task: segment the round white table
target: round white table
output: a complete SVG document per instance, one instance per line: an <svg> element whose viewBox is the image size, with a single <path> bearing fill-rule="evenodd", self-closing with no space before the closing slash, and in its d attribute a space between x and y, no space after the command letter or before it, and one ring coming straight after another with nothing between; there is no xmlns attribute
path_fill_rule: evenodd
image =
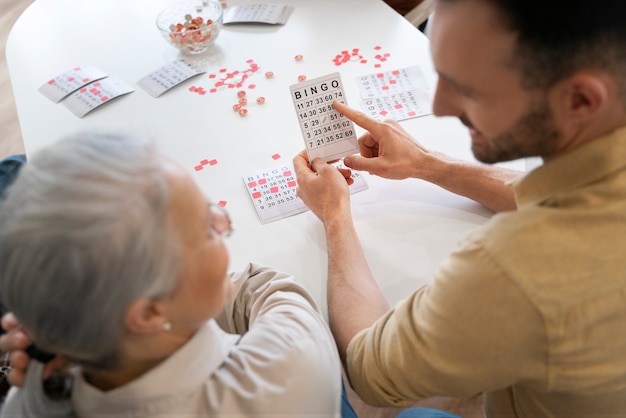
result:
<svg viewBox="0 0 626 418"><path fill-rule="evenodd" d="M18 20L9 35L6 55L27 155L67 135L86 130L122 132L153 137L163 152L187 168L211 200L225 202L238 231L226 241L231 253L231 269L236 270L250 260L292 273L311 291L325 310L327 263L325 238L322 225L310 211L263 225L259 221L241 176L282 164L291 164L292 157L305 147L288 89L302 75L312 78L340 71L349 105L358 108L360 99L355 77L419 64L433 87L436 77L430 58L428 39L381 0L287 0L295 9L285 25L225 25L211 52L190 58L208 71L155 99L135 84L145 75L182 56L161 38L154 21L165 0L117 0L95 1L67 0L40 0L33 3ZM369 188L353 195L353 214L370 266L391 305L432 279L440 262L466 232L484 223L492 214L480 205L419 180L390 181L362 173ZM78 65L91 65L134 86L136 90L79 119L61 104L55 104L37 91L43 82ZM426 116L402 121L403 126L427 147L472 161L467 130L455 119ZM215 83L210 74L247 68L251 59L261 70L248 80L256 84L255 93L266 98L264 106L250 106L249 116L242 118L231 109L237 98L232 88L202 95L190 92L189 86L202 86L207 92ZM338 66L332 61L337 54L355 49L369 58L368 63L350 62ZM375 46L389 57L375 69ZM203 158L218 162L198 172L193 169ZM264 71L274 71L274 78L265 79ZM510 166L523 169L523 161ZM230 1L228 7L246 3ZM298 62L293 58L300 53L304 58Z"/></svg>

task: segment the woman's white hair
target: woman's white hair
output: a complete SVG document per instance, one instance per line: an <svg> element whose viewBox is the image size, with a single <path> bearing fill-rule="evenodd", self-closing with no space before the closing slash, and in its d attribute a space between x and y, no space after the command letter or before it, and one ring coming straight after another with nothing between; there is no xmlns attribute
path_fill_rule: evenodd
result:
<svg viewBox="0 0 626 418"><path fill-rule="evenodd" d="M169 191L167 179L162 168L162 159L150 142L120 135L82 134L58 142L35 154L22 169L0 206L0 299L7 309L12 311L32 334L39 348L63 355L71 361L90 368L104 369L114 365L124 330L124 316L130 303L139 298L159 298L174 290L181 268L181 246L176 233L168 220Z"/></svg>

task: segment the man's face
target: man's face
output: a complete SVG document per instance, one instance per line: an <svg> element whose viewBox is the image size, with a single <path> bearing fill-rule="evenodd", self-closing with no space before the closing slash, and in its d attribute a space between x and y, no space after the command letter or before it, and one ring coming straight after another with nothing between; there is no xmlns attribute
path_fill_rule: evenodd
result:
<svg viewBox="0 0 626 418"><path fill-rule="evenodd" d="M546 92L523 90L521 83L521 71L512 65L516 34L506 29L495 9L484 0L459 0L437 4L430 34L433 59L439 78L433 106L434 113L439 116L456 116L469 128L472 141L472 151L479 161L492 163L533 156L547 157L555 152L560 135L558 130L554 127Z"/></svg>

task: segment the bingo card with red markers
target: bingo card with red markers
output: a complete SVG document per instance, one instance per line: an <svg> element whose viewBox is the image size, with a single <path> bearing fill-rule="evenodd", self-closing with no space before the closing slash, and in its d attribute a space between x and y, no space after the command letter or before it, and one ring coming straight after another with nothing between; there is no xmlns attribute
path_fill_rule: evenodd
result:
<svg viewBox="0 0 626 418"><path fill-rule="evenodd" d="M84 86L64 100L62 103L77 116L81 118L93 110L111 101L116 98L134 91L132 87L116 77L111 76L104 79L99 80Z"/></svg>
<svg viewBox="0 0 626 418"><path fill-rule="evenodd" d="M356 79L361 95L361 107L367 115L377 120L392 119L399 121L420 116L427 115L432 113L429 85L419 65L410 67L360 76Z"/></svg>
<svg viewBox="0 0 626 418"><path fill-rule="evenodd" d="M356 133L353 123L334 108L332 104L334 100L347 105L340 74L336 72L328 75L309 80L290 86L291 95L305 142L307 153L310 161L319 157L328 162L339 159L345 156L359 152Z"/></svg>
<svg viewBox="0 0 626 418"><path fill-rule="evenodd" d="M67 96L88 84L107 77L107 74L95 67L89 66L77 66L51 79L40 87L39 91L55 103L58 103Z"/></svg>
<svg viewBox="0 0 626 418"><path fill-rule="evenodd" d="M243 180L246 186L261 223L264 224L307 211L308 207L304 203L297 195L297 183L292 164L286 164L243 176ZM363 177L360 173L353 171L352 176L354 182L350 187L350 192L355 193L368 188ZM336 163L335 166L344 167L341 163Z"/></svg>

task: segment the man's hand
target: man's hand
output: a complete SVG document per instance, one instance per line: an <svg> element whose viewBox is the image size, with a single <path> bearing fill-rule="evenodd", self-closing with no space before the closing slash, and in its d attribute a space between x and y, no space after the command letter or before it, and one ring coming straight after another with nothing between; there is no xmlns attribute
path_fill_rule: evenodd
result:
<svg viewBox="0 0 626 418"><path fill-rule="evenodd" d="M416 177L421 178L419 171L425 157L429 155L429 151L416 142L396 121L390 120L383 122L379 122L369 117L363 113L355 110L345 105L335 101L332 105L341 113L356 124L367 131L358 139L361 156L355 155L344 158L344 163L349 167L356 170L363 171L390 179L404 179L410 177Z"/></svg>

